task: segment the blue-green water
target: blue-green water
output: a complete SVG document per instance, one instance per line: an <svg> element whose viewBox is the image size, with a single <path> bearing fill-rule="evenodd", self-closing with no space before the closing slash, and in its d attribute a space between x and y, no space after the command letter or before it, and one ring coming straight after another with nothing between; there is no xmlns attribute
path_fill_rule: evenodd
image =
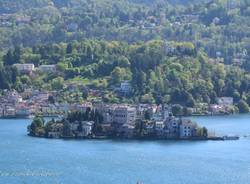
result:
<svg viewBox="0 0 250 184"><path fill-rule="evenodd" d="M182 142L170 141L153 141L149 142L129 141L124 142L110 141L77 141L53 140L30 137L26 136L26 127L30 122L30 120L0 120L0 184L10 183L43 184L79 184L134 184L138 181L148 184L156 184L160 183L173 184L250 184L250 138L243 138L238 141L230 141L220 142L208 141L194 142L186 141ZM235 115L237 116L213 117L199 117L193 118L198 122L219 133L224 134L237 134L242 136L250 133L250 115Z"/></svg>

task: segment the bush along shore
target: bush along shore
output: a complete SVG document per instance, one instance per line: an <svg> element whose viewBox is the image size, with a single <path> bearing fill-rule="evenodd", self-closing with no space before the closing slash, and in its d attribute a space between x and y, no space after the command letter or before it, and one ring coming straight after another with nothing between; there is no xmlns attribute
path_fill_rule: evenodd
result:
<svg viewBox="0 0 250 184"><path fill-rule="evenodd" d="M130 110L125 107L120 107L112 112L112 119L109 124L106 122L102 112L89 108L84 111L77 111L68 113L68 115L59 120L53 119L47 122L41 117L35 117L32 122L28 127L28 136L50 138L77 139L120 139L143 140L225 140L225 137L218 137L209 135L207 128L198 126L196 123L188 119L176 118L170 113L162 121L143 118L134 118L134 121L125 122L125 119L131 118L128 111Z"/></svg>

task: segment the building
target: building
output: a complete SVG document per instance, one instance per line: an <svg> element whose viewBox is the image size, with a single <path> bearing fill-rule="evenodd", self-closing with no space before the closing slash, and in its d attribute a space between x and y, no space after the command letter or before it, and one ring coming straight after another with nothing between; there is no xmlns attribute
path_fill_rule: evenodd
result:
<svg viewBox="0 0 250 184"><path fill-rule="evenodd" d="M115 122L119 124L135 124L136 116L136 108L127 106L119 106L115 108L113 116L113 122Z"/></svg>
<svg viewBox="0 0 250 184"><path fill-rule="evenodd" d="M5 118L14 118L16 116L16 112L15 108L14 108L10 106L5 106L7 107L4 107L2 116Z"/></svg>
<svg viewBox="0 0 250 184"><path fill-rule="evenodd" d="M6 95L4 99L5 100L7 100L5 101L9 103L16 104L21 103L23 100L21 96L22 95L17 94L19 93L15 91L12 91Z"/></svg>
<svg viewBox="0 0 250 184"><path fill-rule="evenodd" d="M165 125L163 121L156 121L154 127L155 131L157 136L162 137L164 136L164 129Z"/></svg>
<svg viewBox="0 0 250 184"><path fill-rule="evenodd" d="M75 122L71 122L69 123L69 127L70 131L75 132L77 132L80 128L79 129L80 123L81 122L76 121Z"/></svg>
<svg viewBox="0 0 250 184"><path fill-rule="evenodd" d="M3 111L4 111L3 107L0 106L0 119L3 115Z"/></svg>
<svg viewBox="0 0 250 184"><path fill-rule="evenodd" d="M169 116L169 117L165 119L164 124L165 122L164 132L165 130L165 136L168 138L178 138L179 134L179 120L178 120L173 116Z"/></svg>
<svg viewBox="0 0 250 184"><path fill-rule="evenodd" d="M40 71L45 73L49 73L56 72L56 65L40 65L38 69Z"/></svg>
<svg viewBox="0 0 250 184"><path fill-rule="evenodd" d="M12 66L16 67L19 72L24 73L28 73L28 74L32 73L35 69L35 68L34 64L15 64Z"/></svg>
<svg viewBox="0 0 250 184"><path fill-rule="evenodd" d="M118 135L119 137L128 138L132 138L134 136L134 132L135 126L133 125L128 124L124 124L120 127L119 127L118 131Z"/></svg>
<svg viewBox="0 0 250 184"><path fill-rule="evenodd" d="M80 123L81 128L80 129L79 134L78 132L78 137L87 137L92 135L92 131L94 123L93 121L84 121Z"/></svg>
<svg viewBox="0 0 250 184"><path fill-rule="evenodd" d="M224 112L225 110L224 106L215 104L211 104L209 107L209 111L213 114L220 114Z"/></svg>
<svg viewBox="0 0 250 184"><path fill-rule="evenodd" d="M50 128L52 129L48 132L48 138L58 138L62 137L63 130L63 126L64 127L62 123L53 123Z"/></svg>
<svg viewBox="0 0 250 184"><path fill-rule="evenodd" d="M180 138L183 139L194 137L196 136L197 129L197 125L191 121L186 119L181 119L180 122L180 129L179 134L180 132Z"/></svg>
<svg viewBox="0 0 250 184"><path fill-rule="evenodd" d="M121 83L120 87L120 91L125 94L130 94L132 90L132 87L130 83L131 82L125 81Z"/></svg>
<svg viewBox="0 0 250 184"><path fill-rule="evenodd" d="M233 98L231 97L219 97L221 98L217 98L217 102L219 105L228 106L232 106L233 104Z"/></svg>
<svg viewBox="0 0 250 184"><path fill-rule="evenodd" d="M102 112L103 120L104 125L105 124L109 124L113 122L113 113L111 112L104 112L103 114Z"/></svg>
<svg viewBox="0 0 250 184"><path fill-rule="evenodd" d="M16 117L23 118L29 118L31 114L30 109L28 107L24 106L20 106L16 108Z"/></svg>

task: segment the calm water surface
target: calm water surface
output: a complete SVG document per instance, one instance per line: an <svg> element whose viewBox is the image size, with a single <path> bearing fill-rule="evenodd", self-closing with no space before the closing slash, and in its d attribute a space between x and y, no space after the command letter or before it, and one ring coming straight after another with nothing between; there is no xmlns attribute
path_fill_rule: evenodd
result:
<svg viewBox="0 0 250 184"><path fill-rule="evenodd" d="M250 138L242 138L238 141L230 141L220 142L206 141L196 142L184 141L180 142L172 141L141 142L137 141L128 141L124 142L112 141L77 141L53 140L30 137L26 136L26 128L31 120L0 120L0 184L18 184L22 183L29 184L72 184L134 184L138 181L148 184L157 184L161 183L172 184L250 184ZM250 135L250 115L234 115L236 116L213 117L198 117L192 118L199 123L220 134L236 134L241 136Z"/></svg>

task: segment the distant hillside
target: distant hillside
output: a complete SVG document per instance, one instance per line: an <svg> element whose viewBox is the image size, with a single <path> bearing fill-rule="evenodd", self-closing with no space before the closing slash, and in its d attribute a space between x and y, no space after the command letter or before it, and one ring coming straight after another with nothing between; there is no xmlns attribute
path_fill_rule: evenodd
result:
<svg viewBox="0 0 250 184"><path fill-rule="evenodd" d="M237 65L250 71L250 24L249 20L250 16L250 5L249 1L243 0L209 0L209 3L204 3L208 0L121 0L43 0L0 0L0 51L5 51L16 46L27 46L31 47L40 44L48 44L64 42L70 42L74 40L95 39L111 41L124 41L128 43L135 43L139 41L146 42L154 39L158 39L168 41L187 42L191 42L199 49L205 50L209 57L215 58L221 63ZM189 3L193 6L182 6Z"/></svg>
<svg viewBox="0 0 250 184"><path fill-rule="evenodd" d="M52 1L48 0L0 0L0 13L13 13L25 10L28 8L39 8L47 5Z"/></svg>
<svg viewBox="0 0 250 184"><path fill-rule="evenodd" d="M144 43L128 44L124 42L108 41L86 40L85 41L47 45L41 45L30 48L17 48L13 51L9 51L3 58L4 62L4 67L0 67L0 89L14 89L21 91L31 86L38 89L59 90L64 91L61 101L72 101L74 98L78 102L83 99L96 100L113 103L123 102L126 103L134 102L151 103L163 103L180 104L186 107L194 107L196 103L204 102L214 104L217 97L226 96L233 97L235 103L242 101L250 105L250 74L244 70L234 66L227 66L207 57L205 53L199 50L190 42L172 42L168 43L158 40L153 40ZM23 75L10 66L17 63L33 63L36 67L46 64L52 64L56 65L57 71L47 72L37 70L32 74ZM128 81L131 85L131 91L125 95L119 93L120 86L123 81ZM69 94L70 90L64 90L64 85L70 86L75 84L80 87L75 94ZM88 97L87 89L97 90L98 96L90 93Z"/></svg>

